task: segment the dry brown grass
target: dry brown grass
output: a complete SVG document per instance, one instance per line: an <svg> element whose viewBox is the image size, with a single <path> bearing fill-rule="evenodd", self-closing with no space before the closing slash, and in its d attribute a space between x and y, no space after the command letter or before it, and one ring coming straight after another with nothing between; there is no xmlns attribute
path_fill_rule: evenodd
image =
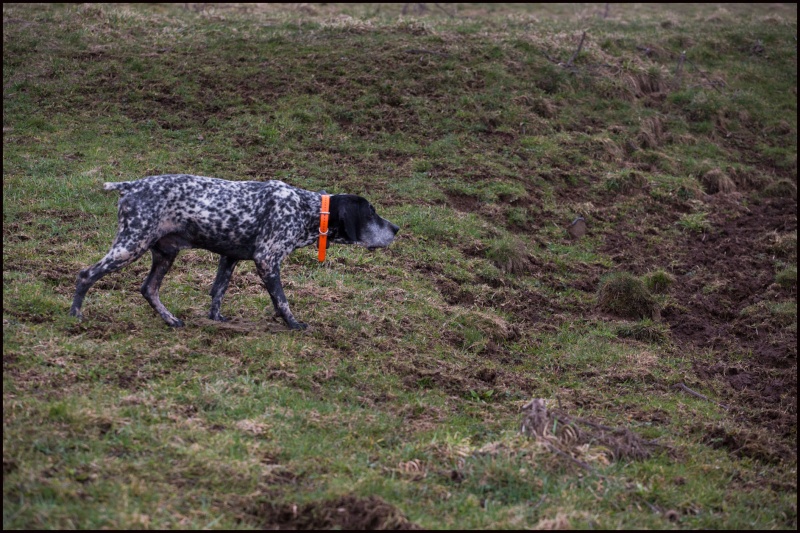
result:
<svg viewBox="0 0 800 533"><path fill-rule="evenodd" d="M606 463L618 460L644 460L651 456L654 445L646 441L625 427L610 427L591 420L572 416L559 409L549 409L544 399L534 399L523 407L523 419L520 432L546 444L547 448L558 454L565 453L574 459L578 457L594 462ZM648 368L656 358L645 351L642 357L630 358L629 363L635 368ZM578 459L577 463L585 469L591 468L588 464Z"/></svg>
<svg viewBox="0 0 800 533"><path fill-rule="evenodd" d="M764 190L764 195L769 197L782 198L790 198L793 200L797 200L797 187L796 183L791 181L788 179L780 179L768 185Z"/></svg>
<svg viewBox="0 0 800 533"><path fill-rule="evenodd" d="M640 147L652 149L657 148L662 145L666 137L665 128L662 119L656 115L642 120L639 132L636 139Z"/></svg>
<svg viewBox="0 0 800 533"><path fill-rule="evenodd" d="M768 182L768 178L763 174L751 169L740 169L729 167L727 172L734 183L739 190L744 191L763 188Z"/></svg>
<svg viewBox="0 0 800 533"><path fill-rule="evenodd" d="M573 528L567 516L559 512L554 518L547 518L541 520L532 528L536 530L568 530Z"/></svg>
<svg viewBox="0 0 800 533"><path fill-rule="evenodd" d="M621 77L623 85L632 96L636 98L642 98L649 95L657 95L669 92L669 83L670 75L664 68L650 67L646 67L642 66L634 70L623 73Z"/></svg>
<svg viewBox="0 0 800 533"><path fill-rule="evenodd" d="M700 179L706 193L711 194L735 192L737 188L733 180L719 168L713 168L705 173Z"/></svg>
<svg viewBox="0 0 800 533"><path fill-rule="evenodd" d="M602 136L595 139L593 143L593 150L595 157L604 162L621 163L624 161L625 151L613 140L606 136Z"/></svg>

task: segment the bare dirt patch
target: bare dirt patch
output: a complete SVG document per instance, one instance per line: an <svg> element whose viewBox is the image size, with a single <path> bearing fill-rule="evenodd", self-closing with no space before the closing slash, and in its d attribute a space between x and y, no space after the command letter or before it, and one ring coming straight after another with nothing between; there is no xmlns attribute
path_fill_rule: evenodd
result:
<svg viewBox="0 0 800 533"><path fill-rule="evenodd" d="M408 520L400 510L376 495L364 498L353 495L346 495L337 499L312 502L302 506L289 504L279 505L270 502L253 505L247 512L260 523L264 529L299 530L331 529L354 530L412 530L421 528Z"/></svg>
<svg viewBox="0 0 800 533"><path fill-rule="evenodd" d="M448 194L449 205L458 211L466 213L477 212L481 206L481 201L476 197L464 194L452 192Z"/></svg>
<svg viewBox="0 0 800 533"><path fill-rule="evenodd" d="M250 321L237 318L232 318L226 321L222 322L209 319L204 316L192 317L192 323L197 326L215 328L216 333L226 337L233 336L237 334L262 334L266 332L274 333L290 331L282 322L280 323L269 318L256 321Z"/></svg>
<svg viewBox="0 0 800 533"><path fill-rule="evenodd" d="M745 428L739 428L731 429L719 424L707 424L693 429L704 437L702 441L714 448L724 448L737 457L748 457L771 463L776 463L782 460L792 460L796 452L783 443L777 442L761 431L755 431Z"/></svg>

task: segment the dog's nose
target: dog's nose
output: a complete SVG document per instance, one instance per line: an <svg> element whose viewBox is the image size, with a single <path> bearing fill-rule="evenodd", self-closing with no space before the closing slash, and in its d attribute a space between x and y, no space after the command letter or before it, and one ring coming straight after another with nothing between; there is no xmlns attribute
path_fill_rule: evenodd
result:
<svg viewBox="0 0 800 533"><path fill-rule="evenodd" d="M390 226L392 230L395 235L397 234L400 228L396 225L392 223L390 223Z"/></svg>

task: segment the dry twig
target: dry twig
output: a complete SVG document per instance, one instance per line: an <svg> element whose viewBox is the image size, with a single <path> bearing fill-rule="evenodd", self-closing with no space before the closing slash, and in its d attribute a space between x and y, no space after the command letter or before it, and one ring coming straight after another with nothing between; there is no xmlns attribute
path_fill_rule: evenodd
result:
<svg viewBox="0 0 800 533"><path fill-rule="evenodd" d="M683 51L680 56L678 62L675 73L674 80L674 85L676 89L680 87L682 78L683 65L686 59L686 53L687 52Z"/></svg>
<svg viewBox="0 0 800 533"><path fill-rule="evenodd" d="M726 410L730 410L730 407L721 403L717 402L702 394L691 389L681 382L673 386L676 388L684 391L694 396L716 404Z"/></svg>
<svg viewBox="0 0 800 533"><path fill-rule="evenodd" d="M568 459L579 466L595 474L595 469L588 464L575 458L568 454L560 450L556 447L549 443L545 443L549 450L555 453L560 456L564 457Z"/></svg>
<svg viewBox="0 0 800 533"><path fill-rule="evenodd" d="M435 6L449 16L449 17L454 18L454 14L451 13L444 9L440 4L436 3L434 3L434 7Z"/></svg>
<svg viewBox="0 0 800 533"><path fill-rule="evenodd" d="M558 410L548 410L543 399L534 399L521 408L524 413L520 431L545 443L551 451L560 455L565 453L561 450L556 451L552 446L571 447L587 444L599 445L607 449L611 456L611 460L619 460L623 458L635 460L645 459L650 456L652 448L663 446L653 441L646 441L625 427L614 428L580 418L573 418ZM581 429L579 424L592 429Z"/></svg>
<svg viewBox="0 0 800 533"><path fill-rule="evenodd" d="M703 77L709 84L711 87L719 93L722 94L722 91L716 86L715 82L714 82L708 78L704 72L695 65L692 61L687 58L686 57L686 61L688 61L690 65L696 69ZM685 53L685 51L682 55L682 57Z"/></svg>
<svg viewBox="0 0 800 533"><path fill-rule="evenodd" d="M586 35L586 31L585 30L582 34L581 39L577 48L570 59L568 61L565 66L569 68L573 66L573 62L582 49L582 47L584 43Z"/></svg>

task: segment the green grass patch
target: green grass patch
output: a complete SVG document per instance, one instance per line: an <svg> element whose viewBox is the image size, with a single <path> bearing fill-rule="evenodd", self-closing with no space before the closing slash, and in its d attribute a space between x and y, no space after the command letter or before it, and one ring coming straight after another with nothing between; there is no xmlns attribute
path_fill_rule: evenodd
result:
<svg viewBox="0 0 800 533"><path fill-rule="evenodd" d="M5 529L348 529L408 526L461 529L647 528L788 529L796 528L796 365L796 283L796 154L796 5L678 5L444 4L4 4L3 225L3 524ZM321 265L312 247L296 251L283 262L282 281L296 316L311 326L298 334L272 318L272 304L250 261L239 264L223 303L224 324L206 320L217 258L207 251L183 251L161 287L162 300L187 326L170 330L138 292L150 268L148 256L98 282L86 297L82 322L67 316L78 272L103 257L115 234L118 193L103 190L102 183L177 172L240 180L279 179L304 189L363 195L402 230L386 251L334 245ZM596 427L624 428L657 450L644 460L618 457L596 446L522 435L520 410L532 397ZM585 235L569 235L569 224L579 215L588 223Z"/></svg>

